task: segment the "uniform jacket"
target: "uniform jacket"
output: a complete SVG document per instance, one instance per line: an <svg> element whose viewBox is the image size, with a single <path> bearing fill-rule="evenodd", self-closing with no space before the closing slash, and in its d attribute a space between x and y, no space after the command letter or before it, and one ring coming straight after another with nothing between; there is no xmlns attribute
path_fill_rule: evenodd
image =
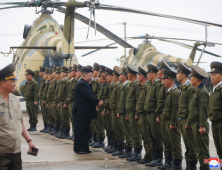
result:
<svg viewBox="0 0 222 170"><path fill-rule="evenodd" d="M43 96L44 104L47 105L48 104L47 95L48 90L50 83L50 82L48 79L45 83L45 87L43 92Z"/></svg>
<svg viewBox="0 0 222 170"><path fill-rule="evenodd" d="M91 81L93 92L95 97L98 98L98 95L97 97L99 89L101 85L100 84L98 81L98 77L97 79L92 78L94 79Z"/></svg>
<svg viewBox="0 0 222 170"><path fill-rule="evenodd" d="M123 86L121 88L120 100L119 101L117 113L121 114L120 115L122 114L126 114L126 108L125 110L127 97L128 96L129 90L130 85L128 80L125 82L124 82Z"/></svg>
<svg viewBox="0 0 222 170"><path fill-rule="evenodd" d="M113 89L111 94L110 95L110 102L109 104L110 110L115 110L115 111L117 110L117 106L119 102L120 92L122 84L119 82L115 83L114 84Z"/></svg>
<svg viewBox="0 0 222 170"><path fill-rule="evenodd" d="M136 115L144 114L145 113L144 106L146 96L147 92L147 90L150 86L150 85L147 81L142 87L141 85L141 90L139 94L138 101L136 107Z"/></svg>
<svg viewBox="0 0 222 170"><path fill-rule="evenodd" d="M74 101L75 95L75 88L78 81L78 80L76 77L74 80L73 78L70 82L68 95L68 99L67 100L68 104L71 103L75 102Z"/></svg>
<svg viewBox="0 0 222 170"><path fill-rule="evenodd" d="M165 106L165 102L167 95L167 89L161 81L162 80L159 80L160 84L160 87L158 96L157 105L157 109L155 111L157 119L158 118L160 118L160 116L163 112L164 106Z"/></svg>
<svg viewBox="0 0 222 170"><path fill-rule="evenodd" d="M55 100L54 99L55 95L55 91L57 83L56 84L57 80L56 79L54 80L51 82L50 81L49 87L47 93L47 98L48 102L54 102Z"/></svg>
<svg viewBox="0 0 222 170"><path fill-rule="evenodd" d="M47 81L43 78L42 77L41 82L39 88L38 98L41 99L43 98L43 93L45 85L45 81Z"/></svg>
<svg viewBox="0 0 222 170"><path fill-rule="evenodd" d="M68 105L68 100L67 102L69 91L70 80L66 77L66 79L65 77L62 81L61 79L59 90L58 97L59 102L63 102L64 100L64 104L67 105Z"/></svg>
<svg viewBox="0 0 222 170"><path fill-rule="evenodd" d="M58 95L60 84L60 80L58 81L58 79L56 82L56 86L54 100L57 105L59 102Z"/></svg>
<svg viewBox="0 0 222 170"><path fill-rule="evenodd" d="M106 108L105 109L110 111L109 105L110 101L110 96L115 85L115 84L113 81L110 85L109 83L108 89L109 87L107 97L104 101L104 105L102 105Z"/></svg>
<svg viewBox="0 0 222 170"><path fill-rule="evenodd" d="M26 81L25 88L25 93L24 97L25 95L25 100L28 101L33 101L37 102L38 100L39 85L38 82L33 79L31 79L33 80L29 82L31 83L27 82Z"/></svg>

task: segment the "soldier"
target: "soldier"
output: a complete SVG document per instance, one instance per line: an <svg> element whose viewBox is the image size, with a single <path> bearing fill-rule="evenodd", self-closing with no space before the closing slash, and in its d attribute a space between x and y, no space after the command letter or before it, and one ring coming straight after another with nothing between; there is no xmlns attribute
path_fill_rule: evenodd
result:
<svg viewBox="0 0 222 170"><path fill-rule="evenodd" d="M45 118L44 108L42 107L44 107L42 101L43 96L43 92L45 85L45 81L46 81L44 77L44 75L45 67L44 69L41 65L39 68L39 75L41 78L41 82L39 87L38 100L39 98L42 114L43 119L44 127L42 130L39 131L42 132L47 129L47 124Z"/></svg>
<svg viewBox="0 0 222 170"><path fill-rule="evenodd" d="M76 77L77 66L78 65L74 64L72 70L71 68L71 73L72 79L70 81L69 92L67 102L68 100L68 105L69 119L71 120L73 132L71 137L67 138L68 139L75 141L74 140L74 126L73 122L72 109L74 104L75 92L75 88L78 81L78 79Z"/></svg>
<svg viewBox="0 0 222 170"><path fill-rule="evenodd" d="M138 82L140 82L141 88L141 90L139 94L138 101L136 107L136 112L135 119L139 121L138 122L142 138L144 145L145 153L146 151L144 158L141 160L137 161L138 163L143 164L150 163L152 160L151 152L152 146L152 142L150 138L150 133L148 128L146 127L149 127L147 123L146 113L144 109L145 100L147 92L146 91L148 90L150 82L147 81L147 71L143 69L143 68L139 66L138 69Z"/></svg>
<svg viewBox="0 0 222 170"><path fill-rule="evenodd" d="M110 95L110 101L109 105L110 111L111 121L114 132L115 139L117 143L117 151L112 153L112 156L119 156L123 154L124 152L124 136L123 129L121 121L121 119L117 117L118 109L118 104L120 99L121 87L122 85L120 81L119 82L119 77L121 72L121 68L117 66L116 65L113 69L113 80L115 85L114 86L111 94ZM110 151L109 153L111 153Z"/></svg>
<svg viewBox="0 0 222 170"><path fill-rule="evenodd" d="M163 80L164 86L168 88L167 93L167 97L165 102L165 106L161 118L164 131L165 138L167 139L166 144L168 147L171 152L172 150L173 160L173 165L171 169L174 170L182 170L182 165L181 167L182 159L181 138L181 131L178 120L177 116L179 105L179 100L180 92L176 85L174 84L174 80L176 77L176 73L171 70L167 69L163 69L163 74L164 74L162 78ZM161 168L164 169L166 168Z"/></svg>
<svg viewBox="0 0 222 170"><path fill-rule="evenodd" d="M180 89L181 89L181 93L179 102L179 106L178 117L182 133L182 135L186 150L185 154L186 162L186 170L191 169L192 167L192 169L196 168L197 159L197 155L196 146L194 138L192 129L185 129L185 125L188 117L189 115L189 104L192 98L193 94L194 88L191 84L190 79L189 81L188 77L191 72L190 69L180 62L178 63L177 76L177 81L180 82L181 82Z"/></svg>
<svg viewBox="0 0 222 170"><path fill-rule="evenodd" d="M68 79L71 80L72 78L71 72L72 68L72 66L69 66L68 73Z"/></svg>
<svg viewBox="0 0 222 170"><path fill-rule="evenodd" d="M69 133L70 129L70 125L68 109L67 101L69 90L70 81L69 81L67 76L68 68L62 65L60 73L61 79L58 95L59 103L58 105L60 109L61 116L61 125L63 128L62 132L63 132L59 137L59 138L63 139L67 139L65 138L70 137Z"/></svg>
<svg viewBox="0 0 222 170"><path fill-rule="evenodd" d="M127 67L127 75L130 82L131 80L130 86L129 93L127 97L126 106L126 111L127 113L125 118L127 119L125 120L129 120L132 133L133 133L134 152L134 153L132 157L126 159L129 161L137 161L142 159L141 153L142 149L142 144L141 133L139 127L138 121L135 119L136 107L138 100L139 93L141 89L140 83L139 83L137 78L138 68L135 66L131 64L128 64Z"/></svg>
<svg viewBox="0 0 222 170"><path fill-rule="evenodd" d="M117 117L121 118L121 120L125 136L126 144L126 146L125 153L119 156L121 158L127 158L132 156L133 154L132 150L133 146L133 142L132 133L129 122L125 119L126 115L126 105L127 97L129 92L130 84L128 80L127 73L127 69L126 67L122 67L122 71L120 74L119 79L120 81L123 85L121 89L121 93L119 102L118 109Z"/></svg>
<svg viewBox="0 0 222 170"><path fill-rule="evenodd" d="M197 146L198 157L200 165L200 170L210 170L209 165L204 163L204 159L209 159L210 155L209 154L209 125L207 121L208 117L209 92L208 91L205 86L203 82L203 79L208 77L208 75L204 70L199 67L195 65L191 67L191 76L192 74L191 81L191 85L195 87L195 91L189 105L189 109L190 113L187 120L185 127L187 129L192 128L193 133L195 142L196 142Z"/></svg>
<svg viewBox="0 0 222 170"><path fill-rule="evenodd" d="M30 129L29 127L28 131L36 131L36 125L38 122L38 97L39 85L37 81L32 77L36 75L35 74L31 69L26 69L26 74L25 72L27 83L26 81L25 88L25 94L24 94L26 102L26 107L29 117Z"/></svg>
<svg viewBox="0 0 222 170"><path fill-rule="evenodd" d="M156 122L156 114L157 104L160 87L161 82L159 80L157 76L158 68L155 66L151 64L149 64L147 65L148 71L148 75L147 73L148 79L151 83L146 93L146 97L144 107L145 113L146 111L147 116L146 121L147 119L147 126L148 134L150 134L153 146L152 147L152 153L153 161L151 162L146 164L146 166L152 166L150 167L163 165L162 158L163 160L163 142L161 132L161 128L160 124Z"/></svg>
<svg viewBox="0 0 222 170"><path fill-rule="evenodd" d="M78 64L77 69L77 71L76 76L78 80L82 77L82 70L81 72L82 65Z"/></svg>
<svg viewBox="0 0 222 170"><path fill-rule="evenodd" d="M100 83L98 81L99 68L99 64L98 63L94 63L93 68L93 77L91 82L92 86L92 88L94 96L95 97L97 98L98 91L100 87ZM96 121L97 120L93 119L92 118L90 126L91 128L92 138L92 142L88 144L90 145L88 146L92 146L95 142L98 142L96 136L97 127L96 126Z"/></svg>

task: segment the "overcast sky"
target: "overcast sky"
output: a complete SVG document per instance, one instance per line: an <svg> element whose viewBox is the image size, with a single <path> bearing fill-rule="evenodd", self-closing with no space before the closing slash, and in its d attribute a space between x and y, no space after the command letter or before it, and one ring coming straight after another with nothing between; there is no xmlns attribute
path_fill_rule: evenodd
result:
<svg viewBox="0 0 222 170"><path fill-rule="evenodd" d="M190 39L205 40L205 27L198 25L191 24L186 22L179 21L151 16L111 11L96 10L96 22L103 26L120 37L124 37L124 26L120 23L127 22L127 36L138 36L147 34L154 36L158 36ZM222 12L221 8L222 4L222 0L154 0L100 0L100 4L105 4L136 9L146 11L183 17L222 24ZM24 41L22 36L25 23L31 25L33 21L40 15L35 13L35 8L26 8L21 8L4 10L0 10L0 21L1 25L0 30L0 52L8 52L11 46L18 46ZM92 65L95 61L111 68L120 64L115 60L124 54L124 49L118 45L114 45L119 47L113 50L101 50L98 52L83 58L84 57L79 57L91 50L76 50L76 55L80 64L85 65ZM156 40L152 40L152 43L160 52L185 59L189 57L191 50L172 44ZM75 20L75 42L85 41L87 34L87 25ZM208 41L222 43L222 28L210 26L212 27L208 27ZM210 62L214 61L218 61L222 62L222 58L213 57L207 54L203 54L201 62L208 62L199 65L207 71L210 71ZM106 41L89 42L75 45L81 45L88 46L92 45L99 46L104 46L114 42L110 40L104 40ZM7 58L0 54L0 69L11 62L12 62L12 54ZM98 32L95 37L94 29L91 28L88 40L105 39L106 37ZM214 47L207 47L206 50L222 56L222 47L218 45ZM64 24L64 14L58 12L54 12L53 17L57 20L59 24ZM82 9L77 9L77 12L89 18L89 12L87 8ZM143 41L141 40L134 40L128 42L136 48ZM201 53L197 51L195 61L197 61ZM182 42L193 46L192 42L179 41ZM0 3L5 2L9 2L9 0L0 0ZM13 0L13 2L18 1L19 0Z"/></svg>

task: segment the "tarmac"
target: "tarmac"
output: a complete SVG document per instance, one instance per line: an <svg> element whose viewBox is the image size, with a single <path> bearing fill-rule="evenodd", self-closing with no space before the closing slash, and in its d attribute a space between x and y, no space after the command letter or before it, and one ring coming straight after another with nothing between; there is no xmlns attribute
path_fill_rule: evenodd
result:
<svg viewBox="0 0 222 170"><path fill-rule="evenodd" d="M32 156L27 154L29 149L28 145L22 137L22 146L21 144L22 155L23 169L26 170L102 170L106 169L113 170L117 170L121 169L126 170L151 169L157 169L157 167L150 168L144 165L138 164L135 162L129 162L124 159L121 159L115 156L115 157L110 154L106 153L103 149L95 149L91 147L92 153L84 155L80 155L73 152L73 141L65 139L59 139L46 133L39 132L43 127L42 114L39 112L38 117L37 132L30 132L31 137L34 143L39 150L38 156ZM209 149L210 153L210 157L218 157L217 155L212 136L211 131L209 136L210 140L210 147ZM22 102L21 105L23 111L24 121L27 128L29 127L28 120L28 115L25 108L25 102ZM183 157L185 150L183 141L182 139L181 145L182 144ZM186 169L185 159L183 159L183 169ZM144 148L141 155L145 154ZM105 143L107 143L107 139L105 139ZM214 168L216 170L220 168Z"/></svg>

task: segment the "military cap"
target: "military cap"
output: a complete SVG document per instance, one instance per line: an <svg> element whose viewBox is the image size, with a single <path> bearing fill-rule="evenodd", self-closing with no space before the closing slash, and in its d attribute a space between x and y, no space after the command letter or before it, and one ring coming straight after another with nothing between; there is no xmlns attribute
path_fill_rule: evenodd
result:
<svg viewBox="0 0 222 170"><path fill-rule="evenodd" d="M55 64L53 67L53 70L51 71L56 72L56 70L57 66Z"/></svg>
<svg viewBox="0 0 222 170"><path fill-rule="evenodd" d="M25 75L30 75L35 76L35 73L30 69L26 69L26 71Z"/></svg>
<svg viewBox="0 0 222 170"><path fill-rule="evenodd" d="M99 71L100 67L101 66L97 63L94 63L93 68L93 70Z"/></svg>
<svg viewBox="0 0 222 170"><path fill-rule="evenodd" d="M47 66L45 69L45 72L43 73L48 74L49 72L49 70Z"/></svg>
<svg viewBox="0 0 222 170"><path fill-rule="evenodd" d="M61 71L60 67L57 67L56 70L56 74L60 74L60 69Z"/></svg>
<svg viewBox="0 0 222 170"><path fill-rule="evenodd" d="M105 73L105 69L106 67L102 65L100 65L100 70L98 71L103 72Z"/></svg>
<svg viewBox="0 0 222 170"><path fill-rule="evenodd" d="M209 77L210 76L206 73L207 72L203 70L203 69L196 65L193 65L191 69L191 76L201 79Z"/></svg>
<svg viewBox="0 0 222 170"><path fill-rule="evenodd" d="M113 70L107 67L105 69L105 75L113 75Z"/></svg>
<svg viewBox="0 0 222 170"><path fill-rule="evenodd" d="M39 68L39 72L44 72L45 71L45 67L44 69L41 65Z"/></svg>
<svg viewBox="0 0 222 170"><path fill-rule="evenodd" d="M121 72L121 68L117 66L114 66L113 71L113 75L115 75L119 77Z"/></svg>
<svg viewBox="0 0 222 170"><path fill-rule="evenodd" d="M169 65L168 65L166 61L162 60L160 64L159 70L160 69L164 69L162 68L168 69L172 70L171 69Z"/></svg>
<svg viewBox="0 0 222 170"><path fill-rule="evenodd" d="M85 66L81 68L81 72L85 72L90 73L88 72L92 72L94 71L90 68L86 66Z"/></svg>
<svg viewBox="0 0 222 170"><path fill-rule="evenodd" d="M94 68L92 66L88 65L86 66L92 70Z"/></svg>
<svg viewBox="0 0 222 170"><path fill-rule="evenodd" d="M81 71L82 65L78 64L77 69L77 71Z"/></svg>
<svg viewBox="0 0 222 170"><path fill-rule="evenodd" d="M138 68L135 66L131 64L128 64L127 67L127 72L133 74L137 74L138 72Z"/></svg>
<svg viewBox="0 0 222 170"><path fill-rule="evenodd" d="M66 66L62 66L60 72L63 72L67 73L68 72L68 68Z"/></svg>
<svg viewBox="0 0 222 170"><path fill-rule="evenodd" d="M162 79L168 78L169 80L171 78L172 79L176 78L177 73L169 69L162 68L164 69L162 69L163 71L163 75Z"/></svg>
<svg viewBox="0 0 222 170"><path fill-rule="evenodd" d="M1 70L0 71L0 80L14 80L18 79L15 74L15 66L13 62L12 64L10 64L5 67Z"/></svg>
<svg viewBox="0 0 222 170"><path fill-rule="evenodd" d="M140 66L138 68L138 74L141 75L142 75L146 77L147 75L147 71Z"/></svg>
<svg viewBox="0 0 222 170"><path fill-rule="evenodd" d="M68 73L71 73L72 67L73 66L69 66Z"/></svg>
<svg viewBox="0 0 222 170"><path fill-rule="evenodd" d="M127 76L127 68L126 67L122 67L122 70L120 74L122 74L126 76Z"/></svg>
<svg viewBox="0 0 222 170"><path fill-rule="evenodd" d="M77 66L78 65L74 64L71 70L72 71L77 71Z"/></svg>
<svg viewBox="0 0 222 170"><path fill-rule="evenodd" d="M49 68L49 70L48 75L53 73L53 69L51 68Z"/></svg>
<svg viewBox="0 0 222 170"><path fill-rule="evenodd" d="M178 66L177 72L180 72L186 75L192 74L191 73L191 72L189 68L182 63L180 62L179 61Z"/></svg>
<svg viewBox="0 0 222 170"><path fill-rule="evenodd" d="M148 73L152 72L153 73L157 73L158 72L158 68L155 66L151 64L149 64L147 65L148 71Z"/></svg>
<svg viewBox="0 0 222 170"><path fill-rule="evenodd" d="M214 61L216 62L212 62L210 66L211 68L211 73L218 73L222 74L222 63L220 62Z"/></svg>

